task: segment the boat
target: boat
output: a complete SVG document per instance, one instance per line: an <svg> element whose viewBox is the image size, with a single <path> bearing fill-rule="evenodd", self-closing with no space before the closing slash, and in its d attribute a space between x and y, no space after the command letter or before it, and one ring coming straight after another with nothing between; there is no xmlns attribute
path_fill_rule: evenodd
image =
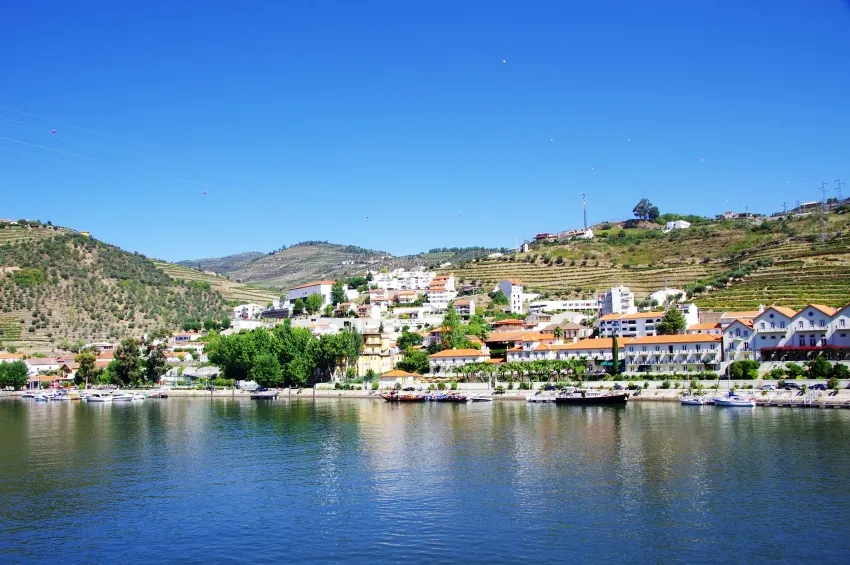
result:
<svg viewBox="0 0 850 565"><path fill-rule="evenodd" d="M438 402L463 403L466 403L468 399L465 395L453 394L447 394L445 395L439 395L434 399Z"/></svg>
<svg viewBox="0 0 850 565"><path fill-rule="evenodd" d="M148 398L157 399L164 399L168 398L168 396L166 392L161 390L159 391L155 391L151 392L148 396Z"/></svg>
<svg viewBox="0 0 850 565"><path fill-rule="evenodd" d="M143 401L147 398L145 394L139 393L134 393L131 400L135 402L136 401Z"/></svg>
<svg viewBox="0 0 850 565"><path fill-rule="evenodd" d="M250 394L250 398L259 400L272 399L276 399L278 396L278 391L272 390L268 390L264 391L255 391Z"/></svg>
<svg viewBox="0 0 850 565"><path fill-rule="evenodd" d="M679 400L681 405L706 405L714 403L710 398L704 397L691 396L689 397L683 397Z"/></svg>
<svg viewBox="0 0 850 565"><path fill-rule="evenodd" d="M423 402L427 399L425 395L409 394L396 394L393 392L386 394L381 394L382 398L389 402Z"/></svg>
<svg viewBox="0 0 850 565"><path fill-rule="evenodd" d="M580 390L578 391L563 393L555 397L555 404L576 405L626 405L628 398L628 393L591 391Z"/></svg>
<svg viewBox="0 0 850 565"><path fill-rule="evenodd" d="M724 407L756 407L756 402L754 399L738 395L731 390L725 397L717 397L713 399L715 406Z"/></svg>
<svg viewBox="0 0 850 565"><path fill-rule="evenodd" d="M128 402L134 400L134 394L130 393L119 393L111 395L113 402Z"/></svg>
<svg viewBox="0 0 850 565"><path fill-rule="evenodd" d="M34 393L30 392L24 392L21 396L21 398L35 398L36 395Z"/></svg>
<svg viewBox="0 0 850 565"><path fill-rule="evenodd" d="M536 394L527 396L526 397L526 401L529 403L554 403L556 396L549 394Z"/></svg>
<svg viewBox="0 0 850 565"><path fill-rule="evenodd" d="M484 395L476 395L478 396L473 396L469 397L469 401L474 402L491 402L493 401L492 397Z"/></svg>
<svg viewBox="0 0 850 565"><path fill-rule="evenodd" d="M95 392L88 395L87 394L86 401L92 403L98 403L113 402L113 396L107 393L99 392Z"/></svg>
<svg viewBox="0 0 850 565"><path fill-rule="evenodd" d="M47 402L50 400L50 396L47 394L41 393L43 394L38 394L33 397L36 402Z"/></svg>

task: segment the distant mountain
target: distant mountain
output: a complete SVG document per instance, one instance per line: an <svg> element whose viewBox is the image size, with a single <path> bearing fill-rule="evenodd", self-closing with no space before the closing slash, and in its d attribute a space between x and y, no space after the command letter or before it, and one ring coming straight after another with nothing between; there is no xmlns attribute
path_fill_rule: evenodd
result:
<svg viewBox="0 0 850 565"><path fill-rule="evenodd" d="M454 263L484 258L489 254L500 250L478 247L432 249L425 253L405 256L395 256L383 251L362 248L357 246L337 244L320 241L310 241L301 243L267 254L248 253L219 258L183 261L178 264L197 269L199 264L203 270L212 271L229 277L232 281L278 287L283 289L314 280L344 278L370 270L419 267L435 268L444 263Z"/></svg>
<svg viewBox="0 0 850 565"><path fill-rule="evenodd" d="M191 268L200 268L205 271L209 271L221 274L227 274L233 271L243 268L253 261L266 256L265 253L254 251L242 253L215 258L207 258L187 260L181 261L176 264Z"/></svg>

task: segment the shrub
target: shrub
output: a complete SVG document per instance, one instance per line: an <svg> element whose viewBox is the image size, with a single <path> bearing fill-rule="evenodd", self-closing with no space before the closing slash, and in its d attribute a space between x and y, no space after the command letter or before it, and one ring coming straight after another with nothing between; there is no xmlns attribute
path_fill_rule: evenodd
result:
<svg viewBox="0 0 850 565"><path fill-rule="evenodd" d="M778 383L777 384L778 388L784 388L786 384L786 383L785 379L779 379Z"/></svg>
<svg viewBox="0 0 850 565"><path fill-rule="evenodd" d="M785 370L780 367L775 367L766 375L769 379L780 380L785 376Z"/></svg>
<svg viewBox="0 0 850 565"><path fill-rule="evenodd" d="M376 382L372 382L371 388L373 391L379 389L379 382L375 381Z"/></svg>
<svg viewBox="0 0 850 565"><path fill-rule="evenodd" d="M519 383L519 389L522 390L530 390L531 388L531 383L529 382L523 382Z"/></svg>
<svg viewBox="0 0 850 565"><path fill-rule="evenodd" d="M450 389L453 390L457 390L458 385L457 381L453 381L451 384Z"/></svg>
<svg viewBox="0 0 850 565"><path fill-rule="evenodd" d="M643 387L644 389L648 389L649 387L649 383L648 381L644 383Z"/></svg>
<svg viewBox="0 0 850 565"><path fill-rule="evenodd" d="M441 390L445 390L445 383L440 382L437 386L437 389L443 391Z"/></svg>
<svg viewBox="0 0 850 565"><path fill-rule="evenodd" d="M671 385L669 380L664 380L661 386L662 389L669 389Z"/></svg>

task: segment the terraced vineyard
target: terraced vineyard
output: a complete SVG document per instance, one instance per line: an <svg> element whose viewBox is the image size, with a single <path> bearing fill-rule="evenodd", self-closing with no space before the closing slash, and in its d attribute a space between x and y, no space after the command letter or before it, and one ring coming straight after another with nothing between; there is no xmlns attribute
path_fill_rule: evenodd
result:
<svg viewBox="0 0 850 565"><path fill-rule="evenodd" d="M506 278L519 279L530 289L554 297L591 296L617 285L628 285L640 298L663 287L683 288L689 284L703 282L760 260L771 266L755 268L743 277L696 294L694 301L703 308L716 310L751 309L761 304L773 304L797 307L810 302L839 306L850 302L850 234L847 216L831 215L823 217L805 217L767 222L759 227L742 222L718 222L666 235L642 233L638 230L624 230L623 235L611 230L595 240L562 245L543 246L509 259L481 261L464 264L454 271L459 278L491 284Z"/></svg>
<svg viewBox="0 0 850 565"><path fill-rule="evenodd" d="M263 306L281 296L281 291L252 285L235 283L224 277L210 274L176 264L159 261L154 261L155 265L173 279L178 280L207 282L215 289L221 293L225 300L233 302L248 303L254 303Z"/></svg>
<svg viewBox="0 0 850 565"><path fill-rule="evenodd" d="M63 228L51 226L37 227L23 227L15 225L7 225L0 229L0 245L9 244L14 244L53 236L59 233L69 233L70 230Z"/></svg>

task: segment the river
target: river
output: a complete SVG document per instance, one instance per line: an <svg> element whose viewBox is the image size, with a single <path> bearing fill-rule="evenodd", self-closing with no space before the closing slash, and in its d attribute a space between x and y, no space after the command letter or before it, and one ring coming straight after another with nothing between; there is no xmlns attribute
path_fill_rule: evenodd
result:
<svg viewBox="0 0 850 565"><path fill-rule="evenodd" d="M28 400L0 400L0 563L178 562L183 563L390 563L631 562L637 563L802 562L838 563L850 561L850 437L850 410L746 409L683 406L663 403L631 404L624 408L588 408L506 402L466 405L392 405L372 400L338 399L260 401L219 399L167 399L134 404L34 403Z"/></svg>

